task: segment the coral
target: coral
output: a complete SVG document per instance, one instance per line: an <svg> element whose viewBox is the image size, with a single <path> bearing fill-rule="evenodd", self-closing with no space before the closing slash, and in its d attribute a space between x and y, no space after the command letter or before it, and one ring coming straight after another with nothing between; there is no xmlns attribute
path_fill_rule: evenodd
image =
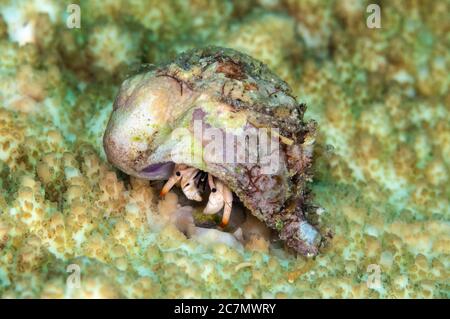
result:
<svg viewBox="0 0 450 319"><path fill-rule="evenodd" d="M66 10L64 3L55 1L5 1L0 4L0 223L0 296L5 297L97 297L101 298L134 297L249 297L305 298L310 297L379 298L450 298L448 281L450 265L450 182L450 115L448 33L449 2L414 2L406 6L394 1L382 3L382 29L367 29L365 23L367 1L297 1L293 0L240 2L215 1L206 7L206 1L81 1L81 29L69 29L65 26ZM293 256L255 237L247 247L236 249L223 244L209 245L189 239L169 222L176 201L173 197L162 204L149 182L128 177L106 163L101 140L119 84L136 62L159 63L186 49L207 44L217 44L237 48L263 60L289 83L298 99L307 103L306 117L318 120L315 172L312 187L315 203L322 207L319 216L322 233L331 238L323 253L314 259ZM78 265L81 271L80 288L68 283L70 265ZM368 285L373 276L370 265L380 266L380 286Z"/></svg>
<svg viewBox="0 0 450 319"><path fill-rule="evenodd" d="M302 46L297 38L297 33L295 29L295 20L291 17L286 15L271 13L262 13L256 12L241 22L232 26L231 31L224 39L223 45L240 51L246 53L268 65L275 73L288 82L296 75L289 71L302 57Z"/></svg>

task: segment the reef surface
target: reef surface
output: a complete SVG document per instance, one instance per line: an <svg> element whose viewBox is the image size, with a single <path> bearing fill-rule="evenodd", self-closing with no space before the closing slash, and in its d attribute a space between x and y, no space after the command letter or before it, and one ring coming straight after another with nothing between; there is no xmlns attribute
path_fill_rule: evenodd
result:
<svg viewBox="0 0 450 319"><path fill-rule="evenodd" d="M450 96L449 89L450 3L446 1L411 2L393 1L380 3L382 28L369 29L366 24L368 1L296 1L292 0L226 1L80 1L81 28L68 28L66 21L71 14L62 2L41 0L27 1L0 1L0 297L198 298L263 297L290 298L332 297L355 298L450 298L449 276L450 260ZM256 236L242 248L208 239L190 240L170 222L177 203L177 194L169 193L164 200L158 200L158 190L147 181L125 176L106 162L102 144L102 137L119 85L130 72L142 63L157 63L167 60L188 49L207 45L218 45L237 49L262 61L291 86L298 101L309 105L305 117L315 119L319 123L312 189L314 203L323 208L318 216L322 231L332 239L316 258L296 257ZM72 269L79 269L79 285L67 283L77 274Z"/></svg>

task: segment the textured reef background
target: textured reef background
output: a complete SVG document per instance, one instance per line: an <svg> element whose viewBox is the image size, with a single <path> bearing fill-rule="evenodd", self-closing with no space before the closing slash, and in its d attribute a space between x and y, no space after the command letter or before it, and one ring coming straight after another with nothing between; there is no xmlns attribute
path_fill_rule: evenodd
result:
<svg viewBox="0 0 450 319"><path fill-rule="evenodd" d="M81 1L81 30L66 27L67 5L62 1L0 1L0 297L246 297L299 298L303 297L386 298L450 297L449 275L450 263L450 72L450 1L380 1L382 29L366 27L367 1L262 0L248 1ZM321 231L334 237L315 260L291 256L257 237L242 250L215 243L188 239L169 222L176 207L176 197L158 201L157 190L150 187L149 182L126 177L106 163L101 140L119 84L139 63L159 63L187 49L210 44L232 47L263 61L292 87L299 101L308 104L306 115L319 123L313 190L316 203L324 208L320 216ZM78 265L81 272L80 288L66 284L71 264ZM380 282L373 281L379 269Z"/></svg>

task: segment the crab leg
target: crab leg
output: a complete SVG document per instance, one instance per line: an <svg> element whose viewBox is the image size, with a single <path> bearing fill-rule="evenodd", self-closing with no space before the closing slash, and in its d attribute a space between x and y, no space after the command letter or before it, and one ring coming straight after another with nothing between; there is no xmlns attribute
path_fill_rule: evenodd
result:
<svg viewBox="0 0 450 319"><path fill-rule="evenodd" d="M183 192L189 200L202 201L202 199L198 189L195 184L195 177L198 171L198 169L192 168L187 168L181 172L181 187Z"/></svg>
<svg viewBox="0 0 450 319"><path fill-rule="evenodd" d="M176 184L181 180L182 176L182 172L186 169L186 165L178 164L174 166L174 170L172 175L165 184L162 189L160 193L161 197L165 196L175 184Z"/></svg>
<svg viewBox="0 0 450 319"><path fill-rule="evenodd" d="M225 227L228 224L232 209L233 196L231 191L228 187L224 186L223 189L223 196L225 204L224 206L224 210L222 218L221 227Z"/></svg>
<svg viewBox="0 0 450 319"><path fill-rule="evenodd" d="M228 223L231 215L232 209L233 196L231 190L219 180L215 181L212 175L208 173L208 183L211 190L207 205L203 212L206 214L214 214L218 212L223 208L224 210L221 223L221 227L225 227ZM196 177L198 176L199 170L198 169L181 164L177 164L174 169L174 172L164 186L160 193L161 196L165 196L173 186L179 183L183 192L188 199L198 201L202 201L202 198L196 184Z"/></svg>
<svg viewBox="0 0 450 319"><path fill-rule="evenodd" d="M224 205L224 201L223 192L224 185L219 181L218 180L215 184L211 174L209 174L208 177L208 181L211 191L211 193L209 197L207 205L204 210L203 212L206 214L214 214L220 211Z"/></svg>
<svg viewBox="0 0 450 319"><path fill-rule="evenodd" d="M216 192L216 187L213 176L210 174L208 174L208 183L210 188L212 192Z"/></svg>

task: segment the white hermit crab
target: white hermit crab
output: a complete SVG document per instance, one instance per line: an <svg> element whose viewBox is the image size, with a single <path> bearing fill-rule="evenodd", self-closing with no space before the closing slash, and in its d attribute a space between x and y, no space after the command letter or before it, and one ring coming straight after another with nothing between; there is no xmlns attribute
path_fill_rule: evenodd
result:
<svg viewBox="0 0 450 319"><path fill-rule="evenodd" d="M206 214L215 214L223 209L222 221L221 226L225 226L228 224L232 210L233 198L232 191L222 182L211 175L193 167L182 164L176 164L174 167L173 173L163 187L160 193L161 196L166 195L169 190L175 185L179 185L183 192L189 200L202 201L201 191L206 192L206 184L208 185L210 192L207 204L203 211Z"/></svg>

